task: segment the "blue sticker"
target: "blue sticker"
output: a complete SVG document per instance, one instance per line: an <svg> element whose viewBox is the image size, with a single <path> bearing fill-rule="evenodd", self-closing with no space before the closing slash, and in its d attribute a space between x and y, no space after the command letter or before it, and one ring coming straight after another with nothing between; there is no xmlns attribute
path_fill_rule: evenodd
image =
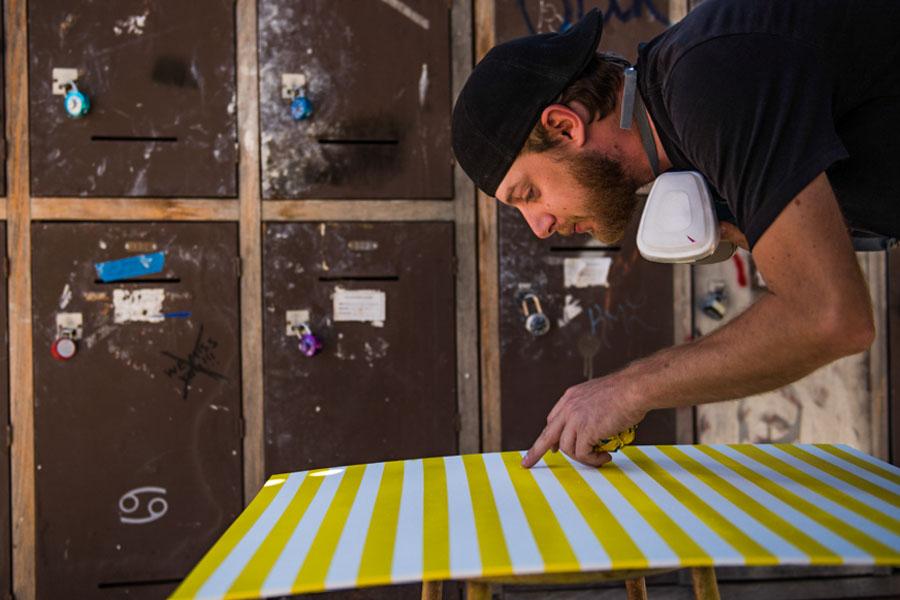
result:
<svg viewBox="0 0 900 600"><path fill-rule="evenodd" d="M138 255L122 259L95 264L95 269L100 280L104 282L112 282L121 280L137 278L142 276L159 273L164 270L165 258L165 252L157 252L157 253Z"/></svg>
<svg viewBox="0 0 900 600"><path fill-rule="evenodd" d="M164 318L191 318L191 311L175 311L173 312L167 312L162 314Z"/></svg>

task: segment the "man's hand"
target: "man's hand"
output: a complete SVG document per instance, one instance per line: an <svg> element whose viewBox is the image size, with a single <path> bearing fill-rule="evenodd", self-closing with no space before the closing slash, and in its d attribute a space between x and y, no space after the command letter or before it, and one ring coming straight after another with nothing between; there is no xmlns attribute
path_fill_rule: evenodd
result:
<svg viewBox="0 0 900 600"><path fill-rule="evenodd" d="M592 448L599 440L615 435L640 422L648 412L641 408L640 399L633 396L621 378L614 375L592 380L569 388L548 415L546 427L523 459L522 465L528 469L538 462L548 450L560 450L577 461L594 466L600 466L612 459L608 452L596 453Z"/></svg>

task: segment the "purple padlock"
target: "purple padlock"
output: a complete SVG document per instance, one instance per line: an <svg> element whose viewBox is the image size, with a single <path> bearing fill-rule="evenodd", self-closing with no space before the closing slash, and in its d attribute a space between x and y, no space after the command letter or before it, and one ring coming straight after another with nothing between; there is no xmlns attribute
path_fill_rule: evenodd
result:
<svg viewBox="0 0 900 600"><path fill-rule="evenodd" d="M320 340L314 336L308 326L304 324L298 327L300 340L298 347L303 354L308 357L311 357L317 354L322 348L322 344Z"/></svg>

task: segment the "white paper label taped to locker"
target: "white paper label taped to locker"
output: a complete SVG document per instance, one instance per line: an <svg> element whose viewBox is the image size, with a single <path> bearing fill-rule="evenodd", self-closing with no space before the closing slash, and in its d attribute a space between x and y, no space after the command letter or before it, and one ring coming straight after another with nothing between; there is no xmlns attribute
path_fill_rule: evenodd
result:
<svg viewBox="0 0 900 600"><path fill-rule="evenodd" d="M114 322L118 324L122 323L137 322L157 323L164 321L163 310L163 304L165 297L165 290L160 288L130 290L126 289L113 289Z"/></svg>
<svg viewBox="0 0 900 600"><path fill-rule="evenodd" d="M335 322L366 322L383 323L386 319L386 293L378 290L347 290L340 288L336 288L333 298L333 318Z"/></svg>
<svg viewBox="0 0 900 600"><path fill-rule="evenodd" d="M571 287L580 288L603 286L608 286L608 278L613 259L609 257L588 257L584 258L566 258L564 262L564 285L567 289Z"/></svg>

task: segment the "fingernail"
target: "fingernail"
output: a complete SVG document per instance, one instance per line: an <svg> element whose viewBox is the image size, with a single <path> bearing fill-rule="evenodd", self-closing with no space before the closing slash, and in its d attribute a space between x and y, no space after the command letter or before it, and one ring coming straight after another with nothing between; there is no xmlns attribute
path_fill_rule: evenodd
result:
<svg viewBox="0 0 900 600"><path fill-rule="evenodd" d="M526 453L521 462L521 466L525 466L528 460L530 454Z"/></svg>

